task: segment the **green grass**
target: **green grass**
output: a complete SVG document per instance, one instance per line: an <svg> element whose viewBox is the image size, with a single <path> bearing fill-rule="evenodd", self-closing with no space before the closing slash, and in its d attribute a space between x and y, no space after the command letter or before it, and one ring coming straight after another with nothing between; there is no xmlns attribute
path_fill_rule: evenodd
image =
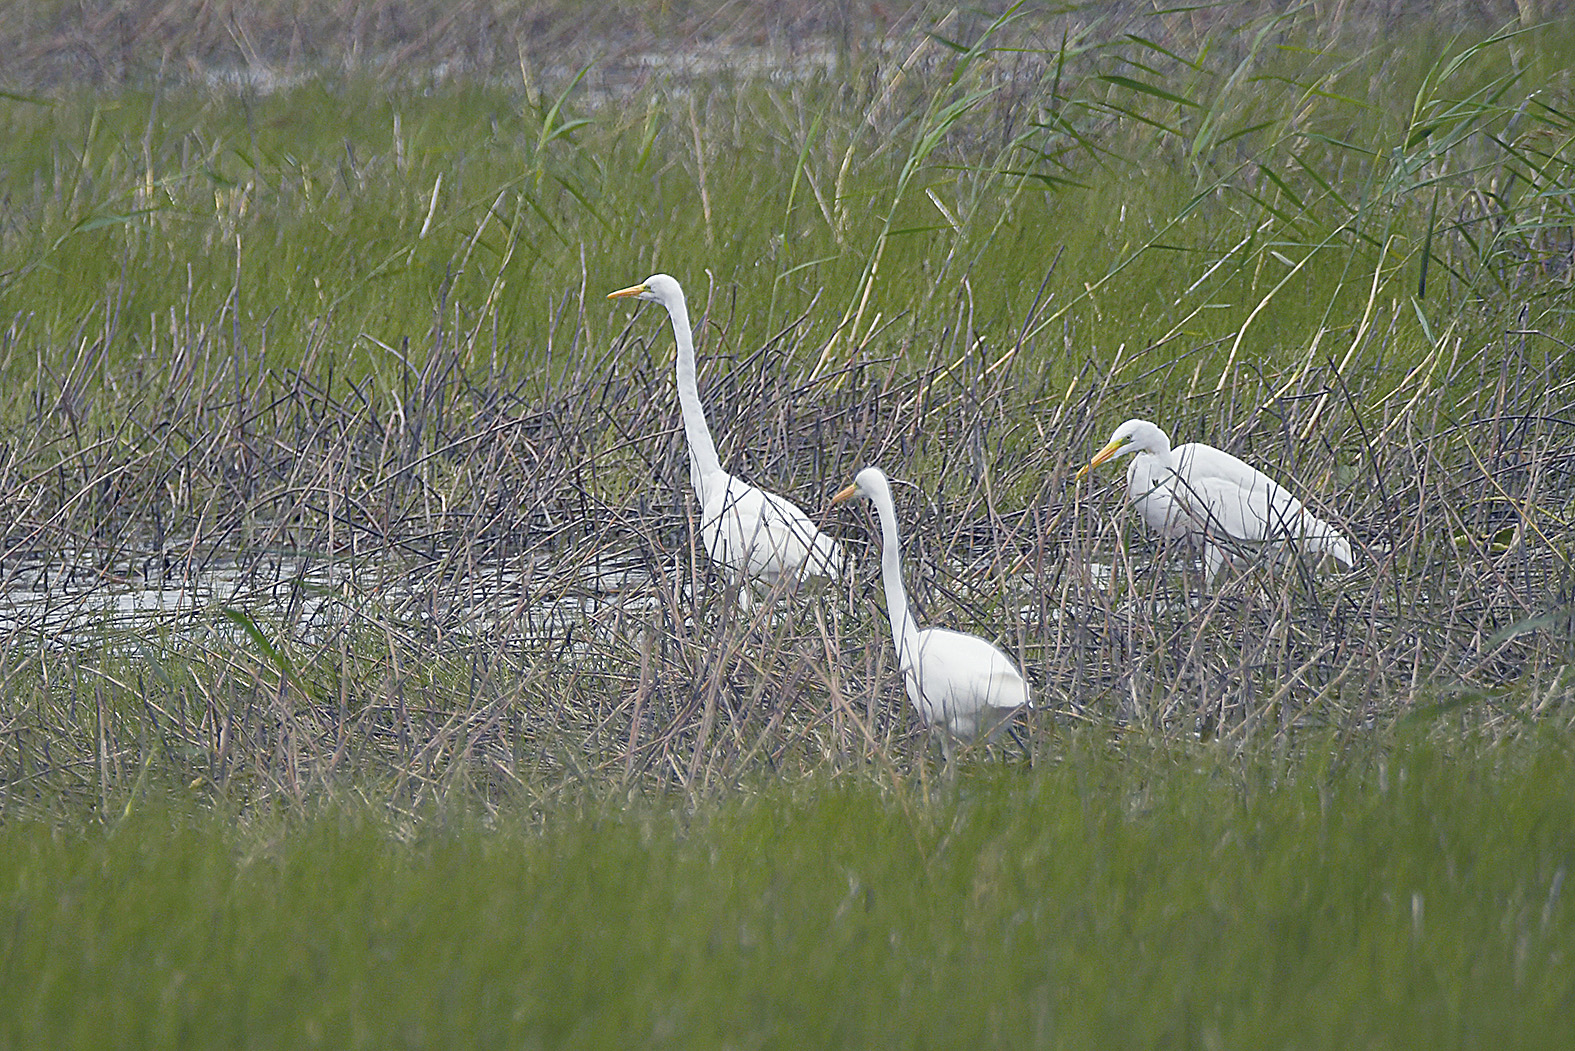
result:
<svg viewBox="0 0 1575 1051"><path fill-rule="evenodd" d="M9 217L0 241L7 314L26 304L27 335L1 365L17 380L33 369L29 349L73 344L81 331L111 329L109 360L153 355L171 307L222 328L231 309L247 324L227 335L280 368L306 359L315 337L355 375L395 364L363 339L425 341L438 323L468 334L467 365L495 341L512 368L537 360L562 296L607 291L662 267L699 286L708 267L728 297L731 343L753 347L818 298L809 329L839 362L865 347L876 315L891 325L873 347L927 340L950 320L965 277L983 330L999 342L1022 326L1048 273L1049 318L1066 318L1093 357L1167 337L1214 347L1201 358L1208 382L1244 363L1214 341L1246 330L1253 360L1289 364L1318 330L1361 330L1381 310L1398 351L1385 356L1395 376L1474 314L1465 304L1524 286L1525 270L1557 254L1571 179L1567 72L1552 59L1569 42L1558 28L1484 42L1426 34L1394 56L1317 38L1317 24L1287 15L1201 40L1175 56L1090 34L1047 52L994 51L1027 16L1020 15L964 53L930 42L909 74L874 66L852 82L819 74L785 87L730 81L678 91L659 78L597 105L584 79L536 97L468 81L390 89L384 82L316 76L265 96L175 85L111 96L72 92L2 106ZM624 313L595 303L580 338L605 345ZM1532 292L1532 322L1568 311L1567 298ZM1106 335L1105 315L1121 317L1119 339Z"/></svg>
<svg viewBox="0 0 1575 1051"><path fill-rule="evenodd" d="M326 1047L456 1046L907 1047L978 1045L1008 1047L1555 1047L1562 1041L1575 988L1567 959L1575 923L1564 884L1575 852L1575 791L1568 737L1535 730L1500 743L1425 724L1356 741L1316 740L1295 756L1066 737L1060 759L1034 768L981 766L923 796L906 781L880 790L859 777L755 784L693 813L665 798L583 802L540 813L510 805L483 826L472 815L436 813L411 826L369 806L236 817L177 796L136 797L114 821L77 828L22 820L0 827L0 879L5 910L3 1046Z"/></svg>

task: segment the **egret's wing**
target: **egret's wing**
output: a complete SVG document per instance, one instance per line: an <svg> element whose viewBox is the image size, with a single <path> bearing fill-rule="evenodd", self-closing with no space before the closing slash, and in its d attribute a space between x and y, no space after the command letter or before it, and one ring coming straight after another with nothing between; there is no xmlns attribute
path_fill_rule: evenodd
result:
<svg viewBox="0 0 1575 1051"><path fill-rule="evenodd" d="M990 708L1012 710L1021 707L1033 707L1028 683L1004 655L1000 655L1001 661L991 672L986 683L985 696Z"/></svg>
<svg viewBox="0 0 1575 1051"><path fill-rule="evenodd" d="M1355 560L1350 542L1337 528L1309 512L1308 517L1310 525L1306 538L1307 547L1316 553L1326 553L1348 566L1355 566Z"/></svg>
<svg viewBox="0 0 1575 1051"><path fill-rule="evenodd" d="M753 578L772 581L783 575L835 577L841 572L844 557L838 545L819 531L805 513L789 500L731 477L706 506L701 534L713 559Z"/></svg>
<svg viewBox="0 0 1575 1051"><path fill-rule="evenodd" d="M910 696L926 725L944 724L952 733L966 737L975 734L982 716L993 719L998 713L1032 705L1027 684L1008 657L992 644L979 637L932 627L919 633L918 658L905 668Z"/></svg>
<svg viewBox="0 0 1575 1051"><path fill-rule="evenodd" d="M784 546L790 547L797 559L795 564L803 569L804 575L834 579L839 578L844 568L845 556L839 545L828 535L820 530L803 510L782 495L766 492L765 496L769 508L766 515L772 529L782 536Z"/></svg>
<svg viewBox="0 0 1575 1051"><path fill-rule="evenodd" d="M1302 542L1311 551L1328 553L1348 564L1352 563L1348 541L1332 526L1312 513L1291 493L1268 476L1228 453L1201 444L1183 446L1180 470L1187 490L1206 513L1209 532L1245 541L1294 540Z"/></svg>
<svg viewBox="0 0 1575 1051"><path fill-rule="evenodd" d="M1129 474L1129 496L1147 526L1168 538L1199 537L1210 531L1218 531L1205 486L1200 478L1186 476L1187 464L1183 463L1180 470L1174 470L1157 462L1151 457L1140 456L1134 458Z"/></svg>
<svg viewBox="0 0 1575 1051"><path fill-rule="evenodd" d="M1299 501L1261 472L1253 471L1251 475L1227 479L1209 476L1196 477L1189 488L1203 508L1209 533L1213 536L1255 542L1297 535L1296 523L1302 511Z"/></svg>
<svg viewBox="0 0 1575 1051"><path fill-rule="evenodd" d="M1176 448L1173 454L1180 472L1189 477L1210 477L1224 479L1244 479L1263 475L1258 470L1232 454L1203 443L1186 443Z"/></svg>

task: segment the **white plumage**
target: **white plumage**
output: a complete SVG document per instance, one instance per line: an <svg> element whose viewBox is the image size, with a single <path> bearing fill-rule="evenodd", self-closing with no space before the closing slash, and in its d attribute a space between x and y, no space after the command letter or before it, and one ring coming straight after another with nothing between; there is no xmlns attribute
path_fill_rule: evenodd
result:
<svg viewBox="0 0 1575 1051"><path fill-rule="evenodd" d="M1007 655L983 638L941 628L920 629L910 611L901 571L900 542L889 483L881 470L869 466L857 474L854 484L834 495L834 504L862 495L875 503L882 531L882 576L897 658L909 698L926 726L966 741L995 731L1019 708L1032 706L1028 684ZM943 747L950 756L950 744L943 735Z"/></svg>
<svg viewBox="0 0 1575 1051"><path fill-rule="evenodd" d="M1232 542L1292 542L1311 555L1328 555L1347 566L1355 565L1350 543L1337 529L1305 508L1292 494L1263 473L1233 455L1203 443L1189 443L1172 450L1167 434L1151 422L1133 419L1118 427L1110 440L1078 474L1079 479L1107 460L1126 455L1133 456L1127 472L1128 499L1148 526L1168 538L1186 538L1203 543L1206 569L1212 579L1226 563Z"/></svg>
<svg viewBox="0 0 1575 1051"><path fill-rule="evenodd" d="M677 342L676 378L687 443L692 482L701 506L701 539L710 558L736 582L769 588L785 577L796 583L813 578L839 578L845 561L841 548L818 528L801 509L787 499L735 478L722 468L699 398L693 342L685 296L677 280L659 273L640 284L610 293L608 298L633 297L661 304L669 314Z"/></svg>

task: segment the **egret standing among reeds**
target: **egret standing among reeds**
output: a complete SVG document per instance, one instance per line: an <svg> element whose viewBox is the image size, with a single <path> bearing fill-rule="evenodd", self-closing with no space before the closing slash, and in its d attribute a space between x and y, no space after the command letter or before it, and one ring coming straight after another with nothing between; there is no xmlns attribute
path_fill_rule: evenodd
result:
<svg viewBox="0 0 1575 1051"><path fill-rule="evenodd" d="M1128 498L1146 524L1166 538L1185 538L1203 543L1207 575L1212 580L1228 561L1228 548L1239 543L1292 542L1311 555L1327 555L1347 566L1355 565L1350 543L1340 531L1305 508L1297 498L1266 475L1231 454L1203 443L1187 443L1173 450L1165 432L1149 421L1132 419L1118 427L1107 444L1077 474L1078 479L1112 458L1132 455L1127 474Z"/></svg>
<svg viewBox="0 0 1575 1051"><path fill-rule="evenodd" d="M735 478L722 468L699 398L693 340L685 296L678 281L665 274L655 274L642 283L610 293L607 298L632 297L661 304L669 314L677 344L676 381L686 437L692 482L701 507L701 538L708 554L740 588L740 602L749 603L747 584L770 589L785 579L797 584L813 578L838 579L846 559L837 543L819 530L800 508L785 498Z"/></svg>
<svg viewBox="0 0 1575 1051"><path fill-rule="evenodd" d="M934 731L944 731L941 743L949 761L952 752L948 736L968 741L1001 728L1017 709L1032 706L1027 682L1003 651L982 638L941 628L919 629L910 608L902 577L899 536L889 481L879 468L868 467L857 473L854 484L833 495L833 504L859 496L871 499L878 513L882 538L881 568L887 607L899 666L910 699L924 723Z"/></svg>

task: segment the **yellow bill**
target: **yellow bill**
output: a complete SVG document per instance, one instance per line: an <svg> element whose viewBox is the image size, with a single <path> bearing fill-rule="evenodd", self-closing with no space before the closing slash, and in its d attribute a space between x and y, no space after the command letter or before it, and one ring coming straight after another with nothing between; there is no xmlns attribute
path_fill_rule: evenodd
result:
<svg viewBox="0 0 1575 1051"><path fill-rule="evenodd" d="M1106 462L1119 452L1124 446L1121 442L1112 441L1101 449L1088 464L1077 472L1075 479L1081 479L1094 469Z"/></svg>

